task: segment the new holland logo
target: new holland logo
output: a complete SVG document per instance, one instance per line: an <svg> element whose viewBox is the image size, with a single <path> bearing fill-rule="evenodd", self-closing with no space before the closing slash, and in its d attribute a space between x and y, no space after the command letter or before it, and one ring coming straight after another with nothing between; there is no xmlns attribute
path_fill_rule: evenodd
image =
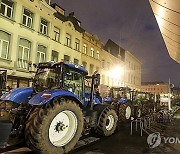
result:
<svg viewBox="0 0 180 154"><path fill-rule="evenodd" d="M161 141L161 137L159 132L155 132L155 133L150 134L147 139L147 142L150 148L154 148L160 145Z"/></svg>

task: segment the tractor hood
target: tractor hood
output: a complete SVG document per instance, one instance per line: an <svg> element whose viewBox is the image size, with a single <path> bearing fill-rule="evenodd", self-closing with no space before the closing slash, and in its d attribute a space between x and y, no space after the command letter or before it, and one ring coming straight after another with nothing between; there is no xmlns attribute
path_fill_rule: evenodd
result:
<svg viewBox="0 0 180 154"><path fill-rule="evenodd" d="M122 104L123 104L129 101L130 100L126 98L122 98L117 101Z"/></svg>
<svg viewBox="0 0 180 154"><path fill-rule="evenodd" d="M28 87L24 87L22 88L16 88L11 90L7 93L6 93L3 95L2 96L0 99L1 100L7 100L17 103L28 102L29 98L29 96L31 96L34 90L33 89L33 88Z"/></svg>
<svg viewBox="0 0 180 154"><path fill-rule="evenodd" d="M42 105L47 103L53 99L53 98L58 97L72 97L80 102L80 101L77 96L73 93L69 91L60 89L58 90L47 90L40 92L36 95L34 96L29 100L29 104L34 105Z"/></svg>

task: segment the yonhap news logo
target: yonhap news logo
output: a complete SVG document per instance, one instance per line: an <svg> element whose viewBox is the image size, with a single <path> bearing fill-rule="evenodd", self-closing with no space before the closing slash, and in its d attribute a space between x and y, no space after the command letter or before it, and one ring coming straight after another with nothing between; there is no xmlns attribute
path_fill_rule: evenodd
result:
<svg viewBox="0 0 180 154"><path fill-rule="evenodd" d="M150 148L154 148L158 146L163 142L164 143L174 144L175 143L180 143L180 138L176 137L161 137L159 132L157 132L150 134L147 138L147 142Z"/></svg>
<svg viewBox="0 0 180 154"><path fill-rule="evenodd" d="M154 148L160 145L161 141L161 137L159 132L155 132L155 133L150 134L147 139L147 142L150 148Z"/></svg>

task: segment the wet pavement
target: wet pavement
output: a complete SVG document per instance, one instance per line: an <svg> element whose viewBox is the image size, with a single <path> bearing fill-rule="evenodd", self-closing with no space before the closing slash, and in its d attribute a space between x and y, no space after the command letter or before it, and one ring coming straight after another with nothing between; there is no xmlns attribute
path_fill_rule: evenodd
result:
<svg viewBox="0 0 180 154"><path fill-rule="evenodd" d="M150 149L147 143L147 137L148 135L144 132L143 131L143 136L140 136L140 131L139 127L137 132L134 128L132 133L134 134L130 135L130 124L122 124L120 123L118 130L116 133L109 137L103 137L103 138L94 134L91 135L91 137L85 139L78 142L78 146L76 146L76 149L69 153L74 154L126 154L139 154L143 153L147 154L158 153L176 154L180 153L180 143L175 143L171 144L162 142L159 146L153 149ZM172 122L167 125L159 125L152 127L153 132L154 131L159 131L162 136L171 137L179 137L180 139L180 109L175 115L175 117ZM6 154L23 154L27 153L31 154L35 153L28 149L28 148L21 145L20 147L8 147L7 150L3 150L5 151L0 150L0 153L4 152ZM84 145L86 146L81 146Z"/></svg>

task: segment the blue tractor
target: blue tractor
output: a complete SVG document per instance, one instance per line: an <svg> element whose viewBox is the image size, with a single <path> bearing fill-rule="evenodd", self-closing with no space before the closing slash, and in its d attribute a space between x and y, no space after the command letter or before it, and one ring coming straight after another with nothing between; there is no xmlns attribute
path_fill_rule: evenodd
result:
<svg viewBox="0 0 180 154"><path fill-rule="evenodd" d="M126 87L111 87L109 91L109 92L108 96L104 98L104 104L109 104L116 112L118 116L119 121L123 121L130 120L130 119L132 115L132 105L129 93L128 92L130 89Z"/></svg>
<svg viewBox="0 0 180 154"><path fill-rule="evenodd" d="M112 108L115 110L118 116L118 120L122 122L126 122L130 120L131 118L132 117L137 118L141 117L141 108L135 103L134 98L134 93L130 88L126 87L111 87L109 91L109 92L108 96L104 98L104 104L108 104Z"/></svg>
<svg viewBox="0 0 180 154"><path fill-rule="evenodd" d="M34 151L42 153L66 153L72 150L82 135L88 134L92 128L99 134L106 136L113 134L116 128L118 118L116 112L105 105L95 102L94 91L100 83L100 75L95 72L92 76L88 76L88 72L83 67L72 64L61 62L46 62L44 63L40 63L36 65L37 71L34 78L32 87L16 88L3 95L0 99L0 136L3 136L4 141L0 140L0 142L7 142L10 144L16 143L19 141L25 141L28 147ZM91 79L90 93L86 95L85 82L87 79Z"/></svg>

